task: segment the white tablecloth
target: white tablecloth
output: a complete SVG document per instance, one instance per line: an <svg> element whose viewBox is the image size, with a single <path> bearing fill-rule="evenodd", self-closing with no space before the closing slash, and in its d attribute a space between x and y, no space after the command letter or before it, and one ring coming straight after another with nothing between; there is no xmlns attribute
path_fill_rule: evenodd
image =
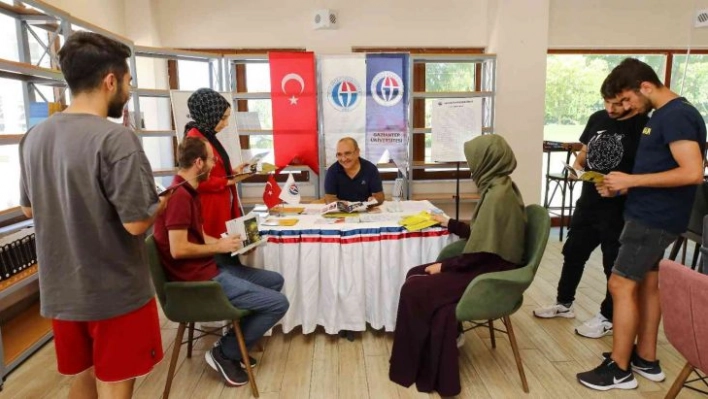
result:
<svg viewBox="0 0 708 399"><path fill-rule="evenodd" d="M334 334L341 330L364 331L368 322L375 329L394 330L400 289L407 273L412 267L434 261L442 248L456 239L447 229L436 226L416 232L408 232L396 223L401 216L413 214L434 207L427 201L405 201L400 203L403 213L387 213L387 203L382 206L382 213L391 215L390 220L380 222L324 224L316 222L322 219L320 215L298 215L299 222L293 227L260 226L261 234L267 241L244 263L278 272L285 278L284 293L290 302L290 308L280 323L285 333L301 325L304 334L313 332L317 325L322 325L327 333ZM323 205L307 205L308 210L320 209Z"/></svg>

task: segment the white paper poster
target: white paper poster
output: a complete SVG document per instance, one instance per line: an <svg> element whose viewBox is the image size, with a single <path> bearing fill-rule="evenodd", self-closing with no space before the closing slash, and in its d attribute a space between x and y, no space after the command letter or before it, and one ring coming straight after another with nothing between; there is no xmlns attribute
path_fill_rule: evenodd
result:
<svg viewBox="0 0 708 399"><path fill-rule="evenodd" d="M433 102L432 117L432 134L431 157L433 162L465 162L463 143L482 134L482 99L474 99L457 99L437 100Z"/></svg>
<svg viewBox="0 0 708 399"><path fill-rule="evenodd" d="M219 140L229 156L232 166L235 167L242 163L242 157L235 116L236 112L234 112L233 101L230 100L231 94L226 92L219 92L232 106L232 111L229 120L229 125L216 135L217 139ZM193 91L185 91L171 90L170 94L175 125L175 132L179 144L184 136L184 128L186 124L192 120L189 114L187 102Z"/></svg>

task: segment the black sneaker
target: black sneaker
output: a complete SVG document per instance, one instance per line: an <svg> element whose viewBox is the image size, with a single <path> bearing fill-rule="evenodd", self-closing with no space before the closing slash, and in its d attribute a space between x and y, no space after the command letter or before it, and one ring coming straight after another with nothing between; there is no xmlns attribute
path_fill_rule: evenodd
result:
<svg viewBox="0 0 708 399"><path fill-rule="evenodd" d="M659 382L664 381L666 377L661 368L659 364L659 360L649 361L642 359L634 350L631 358L631 366L632 370L643 377L655 382Z"/></svg>
<svg viewBox="0 0 708 399"><path fill-rule="evenodd" d="M577 378L580 383L590 388L603 391L613 389L633 389L637 388L638 384L631 371L627 370L621 370L615 362L610 358L606 358L598 367L590 371L577 374Z"/></svg>
<svg viewBox="0 0 708 399"><path fill-rule="evenodd" d="M655 382L660 382L665 381L666 377L661 368L658 359L654 361L649 361L642 358L637 354L635 345L632 353L630 362L632 370L643 377ZM601 355L605 358L609 358L612 352L605 352Z"/></svg>
<svg viewBox="0 0 708 399"><path fill-rule="evenodd" d="M250 356L249 357L250 368L255 368L257 364L258 363L256 359ZM245 370L246 366L242 360L239 361L241 367Z"/></svg>
<svg viewBox="0 0 708 399"><path fill-rule="evenodd" d="M221 374L225 381L226 385L231 386L240 386L248 383L248 375L242 368L237 366L234 362L223 355L220 347L215 347L205 353L205 357L207 364Z"/></svg>

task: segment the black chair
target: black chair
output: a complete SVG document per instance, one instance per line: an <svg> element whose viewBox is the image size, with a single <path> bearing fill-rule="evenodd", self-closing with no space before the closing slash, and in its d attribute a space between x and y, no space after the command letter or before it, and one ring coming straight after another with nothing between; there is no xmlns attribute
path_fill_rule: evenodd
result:
<svg viewBox="0 0 708 399"><path fill-rule="evenodd" d="M678 237L671 249L669 260L676 260L679 250L683 247L682 260L681 264L686 264L686 250L688 240L693 241L695 246L691 264L691 268L695 270L698 263L698 259L702 242L703 224L704 218L708 213L708 182L705 182L698 186L687 230Z"/></svg>
<svg viewBox="0 0 708 399"><path fill-rule="evenodd" d="M564 168L559 172L551 172L551 155L554 153L565 153L565 162L572 166L572 162L583 147L583 143L569 143L549 141L543 141L543 150L546 155L547 160L545 177L546 185L544 201L544 206L550 214L560 216L559 242L563 240L564 229L569 228L574 204L573 197L573 189L578 181ZM551 202L560 188L561 202L560 206L553 206ZM553 167L560 166L559 162Z"/></svg>

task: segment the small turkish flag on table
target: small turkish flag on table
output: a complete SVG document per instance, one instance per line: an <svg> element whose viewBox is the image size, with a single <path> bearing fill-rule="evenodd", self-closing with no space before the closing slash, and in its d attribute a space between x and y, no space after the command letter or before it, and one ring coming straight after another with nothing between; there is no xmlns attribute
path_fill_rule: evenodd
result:
<svg viewBox="0 0 708 399"><path fill-rule="evenodd" d="M278 184L274 178L274 175L271 174L268 179L266 183L265 188L263 195L263 200L268 209L271 209L276 206L280 204L281 201L279 197L281 192L281 189Z"/></svg>

